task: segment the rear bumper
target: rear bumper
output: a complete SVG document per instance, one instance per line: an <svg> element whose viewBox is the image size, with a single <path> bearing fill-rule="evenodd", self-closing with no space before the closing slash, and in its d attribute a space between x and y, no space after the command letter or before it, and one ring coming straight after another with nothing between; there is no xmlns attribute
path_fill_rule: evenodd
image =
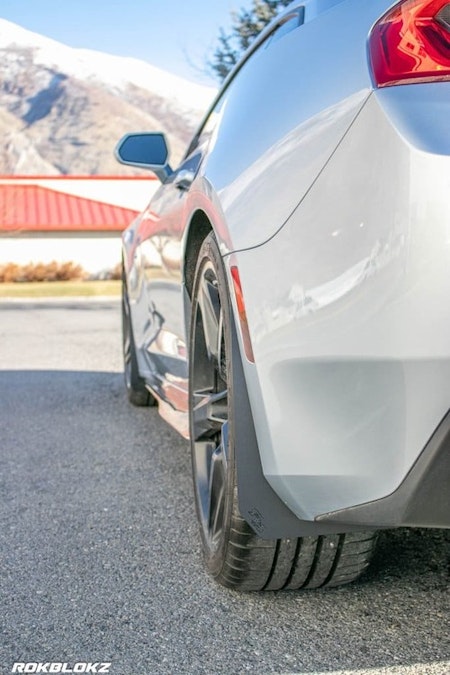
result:
<svg viewBox="0 0 450 675"><path fill-rule="evenodd" d="M256 364L243 363L264 479L299 521L324 525L385 527L399 525L450 526L447 431L443 432L450 404L450 156L434 154L420 135L419 121L413 129L400 126L382 100L373 94L335 154L289 220L269 242L250 250L233 252L232 261L239 267ZM440 89L449 99L450 87ZM440 115L437 99L433 115Z"/></svg>
<svg viewBox="0 0 450 675"><path fill-rule="evenodd" d="M236 392L234 399L234 412L240 512L260 537L270 539L322 535L361 530L399 527L404 526L438 528L450 528L450 411L444 418L409 473L399 487L391 494L379 500L317 516L313 522L297 518L272 488L264 476L247 392L240 359L235 359L233 363Z"/></svg>
<svg viewBox="0 0 450 675"><path fill-rule="evenodd" d="M402 526L450 528L450 413L448 413L432 437L417 461L403 482L395 492L382 499L320 516L316 519L318 523L341 524L343 529L355 524L365 527L395 527Z"/></svg>

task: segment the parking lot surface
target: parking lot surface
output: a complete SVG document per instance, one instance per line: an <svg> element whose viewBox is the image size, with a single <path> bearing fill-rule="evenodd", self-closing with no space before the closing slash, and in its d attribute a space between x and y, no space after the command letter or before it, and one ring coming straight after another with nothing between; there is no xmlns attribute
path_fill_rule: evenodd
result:
<svg viewBox="0 0 450 675"><path fill-rule="evenodd" d="M338 673L450 674L449 533L411 529L383 533L374 564L364 578L354 585L326 592L241 594L217 586L203 571L193 504L188 446L159 417L156 409L136 409L127 404L122 380L120 346L120 307L117 301L2 302L0 309L0 514L1 594L0 674L12 673L14 663L67 663L67 669L81 662L109 663L111 675L205 674Z"/></svg>

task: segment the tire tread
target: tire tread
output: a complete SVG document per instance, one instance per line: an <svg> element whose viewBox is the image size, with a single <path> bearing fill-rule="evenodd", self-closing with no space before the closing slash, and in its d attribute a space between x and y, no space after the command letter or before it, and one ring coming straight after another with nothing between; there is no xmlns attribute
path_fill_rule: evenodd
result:
<svg viewBox="0 0 450 675"><path fill-rule="evenodd" d="M219 582L228 587L245 591L268 591L331 588L353 582L361 576L367 568L374 551L377 537L377 532L352 533L272 540L263 540L258 537L242 517L234 514L232 526L229 532L229 541L223 566L216 578Z"/></svg>

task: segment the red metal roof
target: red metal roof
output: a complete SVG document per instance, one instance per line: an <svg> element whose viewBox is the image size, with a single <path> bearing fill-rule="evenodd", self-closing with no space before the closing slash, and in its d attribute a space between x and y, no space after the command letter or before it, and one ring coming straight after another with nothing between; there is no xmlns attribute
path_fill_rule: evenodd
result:
<svg viewBox="0 0 450 675"><path fill-rule="evenodd" d="M43 231L47 232L76 231L121 231L135 218L138 212L133 210L49 189L41 186L30 184L0 184L0 230L9 231Z"/></svg>
<svg viewBox="0 0 450 675"><path fill-rule="evenodd" d="M46 180L67 182L68 181L72 181L76 182L81 181L112 181L143 181L147 182L153 180L157 181L159 179L153 174L149 173L145 175L113 175L97 174L93 175L87 174L59 174L55 175L49 174L0 174L0 180L16 181L20 181L24 180L29 181Z"/></svg>

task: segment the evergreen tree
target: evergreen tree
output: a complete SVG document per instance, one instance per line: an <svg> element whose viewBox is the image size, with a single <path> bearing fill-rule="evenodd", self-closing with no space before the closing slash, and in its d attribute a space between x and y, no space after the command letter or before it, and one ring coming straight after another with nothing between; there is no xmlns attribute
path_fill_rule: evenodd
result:
<svg viewBox="0 0 450 675"><path fill-rule="evenodd" d="M237 62L239 58L239 51L233 48L231 44L232 40L231 36L226 35L223 29L220 29L219 40L219 44L214 53L213 60L210 65L214 73L218 77L220 81L224 80L233 67Z"/></svg>
<svg viewBox="0 0 450 675"><path fill-rule="evenodd" d="M279 12L284 7L290 4L292 0L252 0L253 6L248 10L244 9L232 13L232 25L231 32L228 36L221 28L219 36L219 43L214 53L213 58L209 65L214 74L223 81L238 61L243 52L247 49L262 30Z"/></svg>

